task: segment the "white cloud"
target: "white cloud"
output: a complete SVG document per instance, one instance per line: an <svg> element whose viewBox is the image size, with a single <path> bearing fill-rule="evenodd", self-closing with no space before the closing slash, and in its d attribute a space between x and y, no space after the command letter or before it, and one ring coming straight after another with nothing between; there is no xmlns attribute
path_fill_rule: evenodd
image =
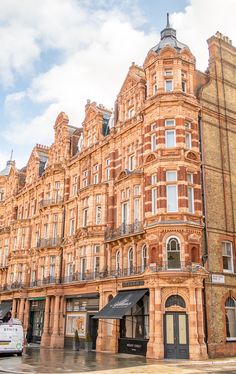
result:
<svg viewBox="0 0 236 374"><path fill-rule="evenodd" d="M10 122L3 135L8 142L25 148L37 142L51 144L53 137L53 125L58 113L63 110L68 114L71 124L80 126L84 113L84 106L88 98L111 108L132 61L142 64L149 49L159 41L159 35L142 32L140 27L143 21L142 14L135 1L125 0L118 2L114 0L107 1L103 0L42 0L38 1L26 0L11 0L0 0L0 36L1 40L0 61L0 79L5 86L14 84L14 77L27 75L33 77L25 91L13 92L6 97L5 108ZM182 12L172 14L171 18L179 40L187 44L197 59L197 67L204 71L207 67L208 51L206 40L218 30L236 41L236 32L234 28L234 15L236 11L236 0L190 0L188 7ZM54 51L58 53L58 62L40 73L35 69L43 55ZM25 114L32 107L41 107L41 112L29 119ZM24 162L30 156L24 154Z"/></svg>
<svg viewBox="0 0 236 374"><path fill-rule="evenodd" d="M174 13L171 18L173 25L177 30L177 35L179 40L182 41L188 45L195 56L197 61L197 66L200 70L205 71L208 65L208 52L207 39L219 31L233 40L235 46L236 40L236 31L235 24L236 4L236 0L191 0L190 5L186 7L184 12Z"/></svg>
<svg viewBox="0 0 236 374"><path fill-rule="evenodd" d="M62 63L54 66L46 72L35 77L26 91L8 95L5 107L13 121L4 132L5 139L14 143L22 145L35 142L43 142L49 145L52 140L52 132L53 124L58 113L63 110L69 115L70 123L80 126L84 115L84 106L88 98L104 104L111 109L130 65L133 60L141 65L150 47L156 44L158 34L151 34L147 35L143 32L136 29L128 19L127 15L122 14L119 10L112 9L107 11L94 11L91 15L90 24L85 25L87 21L87 15L84 11L79 15L80 23L70 35L70 40L67 41L68 49L65 42L60 41L64 56ZM21 99L25 101L26 97L33 105L49 103L44 112L28 122L22 118L12 117L11 113L14 106L14 112L20 113L17 109ZM79 48L71 48L75 40L80 40ZM86 43L81 43L85 37ZM77 38L75 35L77 29Z"/></svg>

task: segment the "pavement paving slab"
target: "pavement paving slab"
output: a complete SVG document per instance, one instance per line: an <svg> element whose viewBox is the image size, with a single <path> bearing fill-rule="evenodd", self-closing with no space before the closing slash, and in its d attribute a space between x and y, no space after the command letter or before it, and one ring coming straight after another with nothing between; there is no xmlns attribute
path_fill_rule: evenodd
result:
<svg viewBox="0 0 236 374"><path fill-rule="evenodd" d="M123 354L117 354L94 352L86 352L82 350L77 352L66 349L45 349L33 346L34 347L27 347L22 357L12 356L0 357L0 373L23 374L52 374L76 374L80 373L101 374L194 374L208 374L206 373L236 374L236 358L221 359L201 361L177 360L166 360L160 361L147 359L143 356L139 356Z"/></svg>

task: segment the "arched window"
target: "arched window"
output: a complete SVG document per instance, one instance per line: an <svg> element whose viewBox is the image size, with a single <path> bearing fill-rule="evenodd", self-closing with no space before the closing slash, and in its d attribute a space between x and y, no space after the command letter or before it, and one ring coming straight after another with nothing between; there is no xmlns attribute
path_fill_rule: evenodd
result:
<svg viewBox="0 0 236 374"><path fill-rule="evenodd" d="M177 295L171 295L166 301L165 305L166 309L168 307L174 306L178 306L183 308L187 307L186 306L184 299L181 296Z"/></svg>
<svg viewBox="0 0 236 374"><path fill-rule="evenodd" d="M147 265L147 246L145 245L142 247L141 256L142 271L144 271L146 269Z"/></svg>
<svg viewBox="0 0 236 374"><path fill-rule="evenodd" d="M130 248L128 252L128 274L132 274L134 269L133 262L133 248Z"/></svg>
<svg viewBox="0 0 236 374"><path fill-rule="evenodd" d="M180 255L180 247L179 242L177 238L171 237L173 238L169 238L167 244L167 261L168 269L179 269L181 268Z"/></svg>
<svg viewBox="0 0 236 374"><path fill-rule="evenodd" d="M232 298L228 298L225 303L226 319L226 331L227 339L229 339L230 341L231 338L236 339L236 301Z"/></svg>
<svg viewBox="0 0 236 374"><path fill-rule="evenodd" d="M116 272L119 273L120 271L120 251L119 249L116 253Z"/></svg>

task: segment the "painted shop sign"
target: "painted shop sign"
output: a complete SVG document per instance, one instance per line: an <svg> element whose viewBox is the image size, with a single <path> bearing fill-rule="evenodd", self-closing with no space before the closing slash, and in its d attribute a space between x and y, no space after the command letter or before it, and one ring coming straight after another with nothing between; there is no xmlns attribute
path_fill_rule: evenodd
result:
<svg viewBox="0 0 236 374"><path fill-rule="evenodd" d="M216 274L212 274L212 283L217 283L224 284L225 282L225 277L224 275Z"/></svg>
<svg viewBox="0 0 236 374"><path fill-rule="evenodd" d="M122 287L131 287L138 286L142 286L144 285L144 281L130 281L128 282L124 282L122 283Z"/></svg>

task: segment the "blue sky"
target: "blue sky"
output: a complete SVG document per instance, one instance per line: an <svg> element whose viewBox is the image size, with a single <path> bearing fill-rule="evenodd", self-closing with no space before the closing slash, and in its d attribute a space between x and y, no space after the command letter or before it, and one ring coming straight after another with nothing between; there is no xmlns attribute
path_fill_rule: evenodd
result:
<svg viewBox="0 0 236 374"><path fill-rule="evenodd" d="M0 38L1 42L0 57L0 169L3 169L12 149L18 168L23 167L27 162L33 147L36 143L50 145L53 140L53 127L57 114L61 111L66 111L72 125L81 126L86 100L91 99L108 107L112 107L132 60L141 66L150 48L158 42L160 31L166 26L166 12L170 13L172 25L176 28L178 39L189 45L197 60L197 67L204 71L207 66L207 46L206 39L218 30L227 35L234 41L236 34L234 28L235 0L163 0L20 0L0 0ZM214 18L211 14L214 7Z"/></svg>

